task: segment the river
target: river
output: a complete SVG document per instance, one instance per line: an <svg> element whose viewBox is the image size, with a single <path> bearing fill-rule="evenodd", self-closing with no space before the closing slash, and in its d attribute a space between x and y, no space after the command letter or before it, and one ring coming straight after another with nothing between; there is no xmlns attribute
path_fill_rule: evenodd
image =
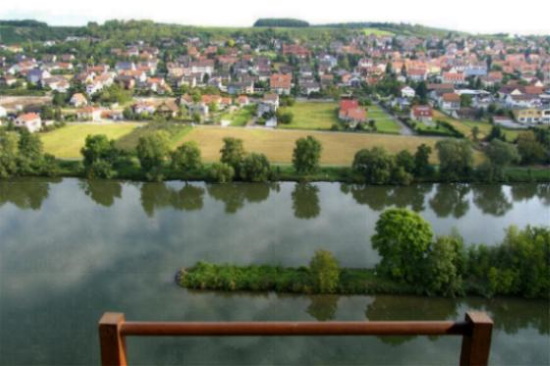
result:
<svg viewBox="0 0 550 366"><path fill-rule="evenodd" d="M323 248L332 251L343 266L354 267L374 266L380 258L369 244L377 218L384 209L395 206L412 208L430 222L437 234L461 233L467 245L478 243L494 244L503 239L506 226L547 225L550 221L550 186L541 184L495 185L418 185L407 187L366 187L329 183L299 185L292 183L214 185L177 182L150 184L108 181L88 182L75 179L0 181L0 365L99 365L97 322L105 310L124 312L128 320L320 320L462 319L467 309L487 311L495 320L490 362L494 365L546 365L550 362L548 302L501 298L489 300L480 298L451 299L387 296L310 296L231 294L190 292L175 285L173 280L176 270L202 260L240 264L266 263L290 266L306 265L316 249ZM459 363L460 339L455 337L273 338L246 337L242 338L130 338L127 346L131 365L172 364L204 365L423 364L443 365Z"/></svg>

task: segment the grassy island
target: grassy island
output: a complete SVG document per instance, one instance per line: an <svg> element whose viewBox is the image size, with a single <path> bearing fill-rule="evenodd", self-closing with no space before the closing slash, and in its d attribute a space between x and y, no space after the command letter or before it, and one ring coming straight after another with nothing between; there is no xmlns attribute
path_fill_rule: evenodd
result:
<svg viewBox="0 0 550 366"><path fill-rule="evenodd" d="M415 294L445 296L479 295L489 297L500 295L530 298L548 299L550 291L550 227L529 227L522 230L510 225L502 243L494 246L476 245L466 249L459 235L434 237L430 224L417 214L406 209L393 209L385 210L376 224L376 231L371 240L373 246L380 254L381 260L375 269L341 268L331 252L324 250L317 250L307 267L289 268L278 266L260 265L240 266L199 262L191 268L181 269L175 279L180 286L196 290L267 292L311 294L400 294Z"/></svg>

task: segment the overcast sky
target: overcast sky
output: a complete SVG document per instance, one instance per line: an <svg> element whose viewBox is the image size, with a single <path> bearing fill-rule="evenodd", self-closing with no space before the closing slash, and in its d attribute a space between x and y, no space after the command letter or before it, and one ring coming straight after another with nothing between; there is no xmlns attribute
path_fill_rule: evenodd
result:
<svg viewBox="0 0 550 366"><path fill-rule="evenodd" d="M227 26L251 26L256 19L262 17L290 17L302 19L314 24L333 22L364 21L384 21L413 23L475 33L489 33L504 32L518 34L550 34L550 23L548 19L548 7L543 0L502 1L488 0L461 0L457 1L415 0L316 0L178 0L156 0L152 1L134 0L104 0L82 1L58 0L27 0L23 1L3 1L0 10L0 19L36 19L54 25L84 25L89 21L103 22L110 19L151 19L155 21L192 25Z"/></svg>

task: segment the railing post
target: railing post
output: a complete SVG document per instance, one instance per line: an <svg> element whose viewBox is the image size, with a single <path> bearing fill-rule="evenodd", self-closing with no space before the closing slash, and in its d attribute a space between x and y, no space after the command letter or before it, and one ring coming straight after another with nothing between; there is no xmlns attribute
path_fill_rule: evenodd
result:
<svg viewBox="0 0 550 366"><path fill-rule="evenodd" d="M125 320L124 313L105 313L102 317L99 323L100 346L101 350L101 361L103 366L127 366L125 341L121 334L120 329L121 325Z"/></svg>
<svg viewBox="0 0 550 366"><path fill-rule="evenodd" d="M460 360L460 366L487 366L488 364L493 324L492 319L487 314L480 312L467 312L464 319L470 324L470 332L464 335L463 337Z"/></svg>

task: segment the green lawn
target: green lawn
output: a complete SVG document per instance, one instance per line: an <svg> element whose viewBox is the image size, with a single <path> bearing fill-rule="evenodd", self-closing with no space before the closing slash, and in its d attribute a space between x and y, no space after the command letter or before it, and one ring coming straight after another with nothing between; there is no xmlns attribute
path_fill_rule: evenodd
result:
<svg viewBox="0 0 550 366"><path fill-rule="evenodd" d="M118 139L131 133L138 126L143 124L135 123L85 124L80 123L76 124L71 124L53 131L39 134L43 143L45 152L52 154L59 158L64 158L68 159L81 158L80 150L84 145L85 140L88 135L99 134L105 134L110 139Z"/></svg>
<svg viewBox="0 0 550 366"><path fill-rule="evenodd" d="M445 121L449 123L454 126L457 130L461 132L467 137L473 140L472 132L471 132L474 127L477 126L480 132L478 136L478 140L483 138L490 133L492 126L489 122L485 121L462 120L458 120L450 117L438 111L434 111L434 120L440 120ZM511 141L515 140L517 136L520 131L510 129L502 128L507 140Z"/></svg>
<svg viewBox="0 0 550 366"><path fill-rule="evenodd" d="M133 150L137 145L139 138L147 136L159 131L164 131L169 134L171 147L173 149L179 145L179 141L189 132L191 131L192 127L171 122L150 122L152 123L142 124L142 128L138 128L123 136L116 141L116 147L128 151Z"/></svg>
<svg viewBox="0 0 550 366"><path fill-rule="evenodd" d="M401 128L397 122L380 107L376 105L368 106L367 120L375 120L375 124L378 132L396 134L400 133Z"/></svg>
<svg viewBox="0 0 550 366"><path fill-rule="evenodd" d="M363 30L364 34L368 36L369 35L386 36L390 36L394 35L394 33L376 28L364 28Z"/></svg>
<svg viewBox="0 0 550 366"><path fill-rule="evenodd" d="M293 121L289 124L279 124L278 127L282 129L301 129L324 130L329 130L333 124L338 123L337 111L338 107L338 103L334 102L322 103L324 102L296 102L293 106L280 108L281 112L293 112Z"/></svg>
<svg viewBox="0 0 550 366"><path fill-rule="evenodd" d="M256 109L256 105L251 105L244 107L235 111L231 113L226 113L222 115L221 120L227 120L231 121L231 126L238 126L243 127L254 117Z"/></svg>

